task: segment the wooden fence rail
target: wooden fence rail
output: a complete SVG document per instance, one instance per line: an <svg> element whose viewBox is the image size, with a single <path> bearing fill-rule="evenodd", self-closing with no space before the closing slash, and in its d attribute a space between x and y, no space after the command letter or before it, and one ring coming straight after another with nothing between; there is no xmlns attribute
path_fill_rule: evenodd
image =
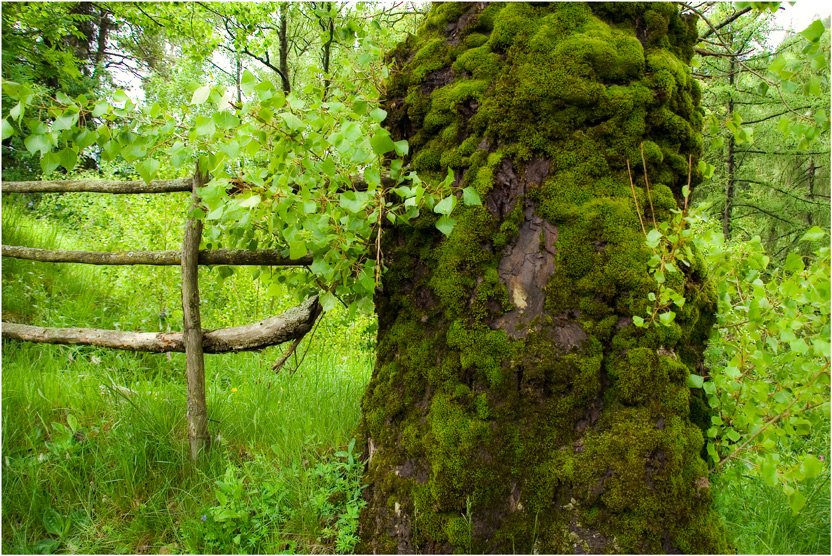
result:
<svg viewBox="0 0 832 556"><path fill-rule="evenodd" d="M283 257L279 250L267 249L250 251L225 249L199 250L203 222L195 219L186 219L182 251L140 251L100 252L39 249L2 245L2 256L46 262L63 262L104 265L179 265L182 269L183 332L137 332L79 328L49 328L2 322L2 337L40 343L92 345L115 349L155 352L186 352L187 400L187 416L191 454L194 460L209 447L207 408L205 398L204 353L223 353L257 350L291 340L297 341L309 331L322 310L316 296L282 314L253 324L216 330L202 330L199 308L198 266L223 264L238 265L296 266L312 264L312 256L295 259ZM197 168L194 177L174 180L131 181L77 180L3 182L2 193L94 192L116 194L191 192L191 208L199 205L198 189L204 185L205 179Z"/></svg>
<svg viewBox="0 0 832 556"><path fill-rule="evenodd" d="M45 262L59 262L101 265L136 265L181 266L181 250L151 251L96 252L73 250L52 250L2 245L2 256L7 257ZM314 260L309 256L298 259L293 259L282 256L280 250L275 249L247 250L219 249L211 249L198 251L198 262L200 266L215 265L252 265L275 266L301 266L310 265Z"/></svg>
<svg viewBox="0 0 832 556"><path fill-rule="evenodd" d="M74 345L90 345L114 349L157 353L174 352L185 353L184 337L182 332L143 332L82 328L54 328L2 322L2 337L6 338L39 343ZM302 304L292 308L279 315L251 324L227 328L202 330L203 353L216 354L258 350L302 337L310 331L321 309L315 295Z"/></svg>

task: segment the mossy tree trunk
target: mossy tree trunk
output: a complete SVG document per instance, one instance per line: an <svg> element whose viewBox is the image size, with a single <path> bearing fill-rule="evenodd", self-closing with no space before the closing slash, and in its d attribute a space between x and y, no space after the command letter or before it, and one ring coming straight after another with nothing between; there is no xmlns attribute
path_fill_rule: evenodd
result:
<svg viewBox="0 0 832 556"><path fill-rule="evenodd" d="M458 208L456 228L447 239L434 228L435 217L425 215L415 226L392 229L384 237L385 261L389 268L376 301L379 316L378 361L364 398L358 436L368 458L366 507L361 516L361 552L725 552L728 548L720 521L712 509L701 430L691 422L688 374L700 370L703 343L713 322L712 290L703 284L701 260L672 286L688 298L672 327L643 330L632 325L632 315L644 313L653 284L647 272L648 253L628 177L628 160L637 183L644 184L643 145L656 220L669 220L688 178L688 155L693 155L693 185L702 180L696 168L701 149L699 90L688 69L696 34L694 22L681 18L674 4L483 3L434 5L421 33L396 49L386 108L392 134L410 141L412 167L439 180L452 167L457 185L475 187L484 205ZM636 189L645 222L653 222L644 186Z"/></svg>

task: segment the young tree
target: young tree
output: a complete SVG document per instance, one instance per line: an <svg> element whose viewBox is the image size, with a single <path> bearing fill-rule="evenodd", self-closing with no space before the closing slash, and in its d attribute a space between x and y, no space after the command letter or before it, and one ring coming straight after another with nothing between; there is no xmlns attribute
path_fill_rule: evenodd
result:
<svg viewBox="0 0 832 556"><path fill-rule="evenodd" d="M682 296L676 316L642 329L632 321L652 306L645 233L671 218L688 190L702 180L696 165L702 148L700 94L689 68L697 33L694 19L681 17L676 4L450 3L434 5L420 34L407 40L392 55L395 65L384 106L393 138L410 141L409 163L429 182L453 169L458 198L447 199L413 225L386 229L382 243L386 273L375 299L379 320L377 364L364 398L358 436L368 459L366 506L361 518L361 552L682 552L712 553L728 551L722 526L712 507L701 430L691 422L689 375L701 371L703 344L714 321L713 288L704 282L702 259L691 256L691 268L671 268L664 283ZM453 227L449 237L436 232Z"/></svg>

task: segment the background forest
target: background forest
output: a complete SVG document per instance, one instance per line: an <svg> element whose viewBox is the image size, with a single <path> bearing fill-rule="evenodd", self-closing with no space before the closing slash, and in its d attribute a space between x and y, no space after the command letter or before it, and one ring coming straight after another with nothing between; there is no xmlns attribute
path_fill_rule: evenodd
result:
<svg viewBox="0 0 832 556"><path fill-rule="evenodd" d="M320 290L327 313L275 372L271 366L292 348L286 345L259 352L205 358L212 450L195 465L190 460L185 423L185 357L2 340L2 551L16 553L351 553L356 543L363 465L351 440L374 361L376 325L370 300L381 269L363 253L377 229L370 197L305 198L278 213L295 227L286 242L272 238L270 207L243 190L232 205L212 205L206 243L228 247L268 246L317 256L310 269L218 266L199 269L203 328L243 325L279 313ZM776 3L701 3L681 7L702 17L693 73L701 85L705 122L702 184L695 190L679 230L692 230L719 291L719 314L708 349L705 376L691 375L690 385L714 413L704 431L718 510L739 553L830 553L829 280L830 182L830 18L774 41ZM233 178L267 163L259 147L267 143L289 167L302 167L303 154L319 147L293 132L320 125L340 130L339 157L349 171L380 182L368 160L407 150L378 131L387 75L386 54L425 20L430 5L417 3L2 3L2 176L4 181L77 178L142 179L189 177L192 152L183 142L155 143L156 133L221 144L214 161ZM153 331L182 329L178 268L60 265L6 258L2 262L2 320L43 326ZM100 251L179 249L190 199L187 195L3 194L2 244ZM280 139L234 132L244 105L264 121L280 117L294 134ZM426 184L421 192L452 234L453 222L448 183ZM650 270L657 279L654 317L670 314L677 300L661 285L673 262L659 258ZM346 224L335 249L317 215L332 205ZM646 238L648 248L680 244L681 233L668 230ZM415 192L402 193L401 218L413 211ZM338 180L347 170L314 168ZM131 118L144 127L118 127ZM286 139L302 154L284 151Z"/></svg>

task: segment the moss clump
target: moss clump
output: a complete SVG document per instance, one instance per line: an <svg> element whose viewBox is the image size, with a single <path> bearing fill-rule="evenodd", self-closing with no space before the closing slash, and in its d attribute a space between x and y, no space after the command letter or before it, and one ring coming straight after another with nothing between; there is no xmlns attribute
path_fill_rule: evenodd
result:
<svg viewBox="0 0 832 556"><path fill-rule="evenodd" d="M695 170L701 146L700 92L688 70L696 28L671 4L492 3L485 6L454 3L433 7L422 32L394 51L397 70L391 75L386 108L392 136L411 142L410 164L428 180L454 170L459 185L476 189L484 205L456 209L457 226L447 239L434 229L435 215L425 216L410 227L386 230L384 293L375 299L379 316L378 361L365 397L358 439L373 456L367 469L367 508L361 516L362 551L481 552L653 552L669 550L720 552L729 549L703 484L702 433L692 422L702 416L686 385L689 372L700 364L702 347L713 320L713 288L703 283L702 260L670 279L687 300L673 326L643 330L632 325L632 315L645 313L654 284L646 270L649 257L639 219L670 219L692 161L692 186L702 179ZM651 185L650 200L644 183L645 174ZM629 183L636 183L636 204Z"/></svg>

